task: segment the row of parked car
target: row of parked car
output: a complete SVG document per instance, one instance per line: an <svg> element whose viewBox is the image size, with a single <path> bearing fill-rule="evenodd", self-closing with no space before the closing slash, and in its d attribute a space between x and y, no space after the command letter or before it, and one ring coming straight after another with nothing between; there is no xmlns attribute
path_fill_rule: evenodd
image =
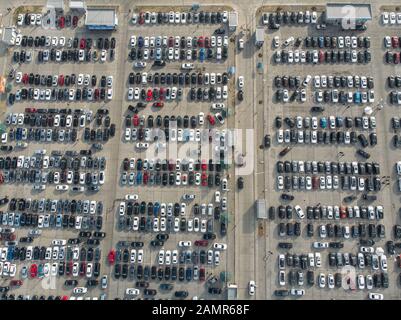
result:
<svg viewBox="0 0 401 320"><path fill-rule="evenodd" d="M401 52L386 51L385 56L385 62L388 64L399 64L401 61Z"/></svg>
<svg viewBox="0 0 401 320"><path fill-rule="evenodd" d="M5 120L5 124L11 127L25 126L36 127L47 127L76 128L78 129L83 128L91 122L93 118L93 114L91 110L82 114L67 115L65 114L51 114L29 113L8 113ZM111 127L111 119L107 114L104 118L101 114L96 114L96 125L101 127L102 123L105 127Z"/></svg>
<svg viewBox="0 0 401 320"><path fill-rule="evenodd" d="M362 133L358 135L356 131L334 131L330 132L319 130L306 130L284 129L286 130L279 129L276 136L278 144L288 144L292 143L305 144L343 144L348 145L350 144L355 145L359 142L362 147L365 148L369 146L375 146L377 143L377 135L374 131L368 135L369 142L366 136ZM369 154L362 150L362 152L358 150L360 155L365 158L369 158L371 156Z"/></svg>
<svg viewBox="0 0 401 320"><path fill-rule="evenodd" d="M120 215L117 220L117 228L120 232L125 231L145 232L148 233L152 232L156 233L161 232L173 233L199 232L203 234L203 240L215 239L213 219L201 219L197 218L191 219L170 216L158 218L146 217L144 216L140 217L125 215ZM152 247L163 246L165 241L165 240L156 239L151 241L150 244ZM226 233L226 225L224 221L220 221L220 233L223 237Z"/></svg>
<svg viewBox="0 0 401 320"><path fill-rule="evenodd" d="M357 76L359 75L349 76L317 75L313 77L311 75L307 75L303 81L300 76L286 76L276 75L273 82L275 87L279 88L283 87L292 89L299 88L301 85L305 87L307 86L311 79L313 79L313 88L349 88L374 89L374 81L373 77L369 76Z"/></svg>
<svg viewBox="0 0 401 320"><path fill-rule="evenodd" d="M292 25L301 24L299 25L310 24L316 24L318 20L318 15L316 11L310 10L306 10L305 12L301 11L284 11L272 12L270 13L265 11L262 15L262 25L278 25L278 28L281 24L285 25L288 24Z"/></svg>
<svg viewBox="0 0 401 320"><path fill-rule="evenodd" d="M368 191L380 192L382 183L379 176L369 177L358 177L353 175L349 176L326 175L316 176L303 175L299 176L295 175L291 176L283 176L279 175L276 179L277 183L277 190L305 190L309 191L314 190L327 191L325 190L361 191L359 192Z"/></svg>
<svg viewBox="0 0 401 320"><path fill-rule="evenodd" d="M67 38L63 36L58 37L53 35L53 37L44 35L40 36L30 36L19 34L16 35L15 42L15 46L40 48L49 47L61 48L64 47L76 49L88 49L97 48L98 50L102 50L115 49L116 45L116 40L114 37L110 38L99 38L96 40L89 38Z"/></svg>
<svg viewBox="0 0 401 320"><path fill-rule="evenodd" d="M209 37L207 36L197 36L193 37L189 36L185 37L175 36L176 37L170 36L145 36L145 37L133 35L130 38L130 46L133 47L144 48L167 47L171 48L174 47L183 49L188 48L194 48L201 47L199 48L222 47L220 46L228 47L228 36L213 35Z"/></svg>
<svg viewBox="0 0 401 320"><path fill-rule="evenodd" d="M151 12L147 11L145 12L135 12L132 14L131 23L135 25L137 24L141 25L158 24L186 24L193 23L216 24L227 23L228 19L228 11L219 12L221 11L215 12L202 11L190 12L176 12L172 11L168 12Z"/></svg>
<svg viewBox="0 0 401 320"><path fill-rule="evenodd" d="M36 154L32 156L23 156L25 155L10 157L0 157L0 169L12 169L23 168L27 169L31 168L42 169L56 169L60 168L63 172L68 169L69 170L89 169L100 170L105 170L107 162L106 157L93 157L89 156L73 157L69 157L67 156L63 157L60 155L55 156L51 156L41 155Z"/></svg>
<svg viewBox="0 0 401 320"><path fill-rule="evenodd" d="M401 23L401 12L382 12L381 15L382 21L381 21L383 25L400 25Z"/></svg>
<svg viewBox="0 0 401 320"><path fill-rule="evenodd" d="M121 175L120 181L122 185L146 185L181 186L192 185L214 187L212 186L221 187L227 191L227 179L221 179L220 174L216 173L215 175L211 174L196 172L183 173L179 172L173 173L175 172L158 172L154 173L146 171L130 172L123 171Z"/></svg>
<svg viewBox="0 0 401 320"><path fill-rule="evenodd" d="M353 118L348 116L345 117L341 116L328 115L330 116L323 116L319 117L313 116L312 117L306 116L305 117L299 116L294 117L296 118L289 117L285 117L283 121L282 116L276 116L275 121L275 125L277 129L282 128L283 124L291 128L303 129L301 128L317 130L320 126L321 129L331 128L329 129L344 128L359 128L364 130L375 129L377 124L375 116L358 116Z"/></svg>
<svg viewBox="0 0 401 320"><path fill-rule="evenodd" d="M103 202L94 200L80 200L58 199L49 199L43 198L37 199L13 198L9 200L9 205L8 207L9 211L17 212L30 212L35 213L39 212L62 213L68 213L75 214L73 213L96 214L101 215L103 212Z"/></svg>
<svg viewBox="0 0 401 320"><path fill-rule="evenodd" d="M313 206L306 206L306 214L303 213L303 210L298 207L295 208L291 205L281 205L277 207L269 207L269 213L274 219L277 213L278 219L292 219L294 211L298 210L300 216L302 216L308 220L324 220L359 219L380 220L384 218L384 209L382 205L372 206L360 206L356 205L352 206L338 205L325 205ZM313 232L313 228L308 227L308 234ZM356 234L356 231L351 234ZM312 232L309 232L310 228Z"/></svg>
<svg viewBox="0 0 401 320"><path fill-rule="evenodd" d="M143 171L181 171L185 172L202 171L213 171L220 172L224 169L222 164L220 162L216 162L212 159L207 160L205 159L200 160L186 159L175 159L177 160L169 159L157 159L125 158L122 163L122 169L125 171L132 170Z"/></svg>
<svg viewBox="0 0 401 320"><path fill-rule="evenodd" d="M352 278L350 276L347 281L351 284L347 284L354 290L371 290L374 288L381 288L381 284L377 285L379 281L385 283L382 287L388 287L388 276L384 276L385 280L377 279L383 277L379 274L374 274L373 276L369 274L365 275L359 274ZM327 289L343 288L343 284L344 278L341 273L335 273L335 276L331 273L326 274L321 272L318 276L317 281L318 286L320 289L329 288ZM290 271L288 274L288 283L291 287L300 283L303 285L304 281L302 272L295 273L295 271ZM305 290L301 289L291 289L290 294L296 296L301 296L305 294ZM281 286L286 286L286 277L284 271L280 271L279 282ZM314 285L314 280L309 279L308 282L309 285ZM381 294L375 294L381 297ZM300 274L302 275L300 280ZM372 295L369 293L369 297Z"/></svg>
<svg viewBox="0 0 401 320"><path fill-rule="evenodd" d="M46 49L44 50L39 50L37 54L39 63L56 62L62 63L71 62L79 63L84 62L99 62L103 63L109 60L109 62L113 61L115 57L115 49L105 50L107 49L100 50L92 49L94 50L82 49L69 49L61 50L52 48L51 50Z"/></svg>
<svg viewBox="0 0 401 320"><path fill-rule="evenodd" d="M359 50L361 51L353 50L305 50L307 51L299 50L276 50L273 55L273 59L276 64L283 63L291 64L298 63L311 63L315 64L330 63L342 63L365 64L371 62L371 54L370 50Z"/></svg>
<svg viewBox="0 0 401 320"><path fill-rule="evenodd" d="M389 95L390 103L396 105L401 105L401 91L391 91Z"/></svg>
<svg viewBox="0 0 401 320"><path fill-rule="evenodd" d="M72 85L83 86L97 86L97 76L88 74L79 74L76 76L75 74L67 75L45 75L30 73L31 74L26 73L18 72L15 75L15 83L18 84L22 83L26 85L28 84L38 86L55 86L53 87L62 86L68 86ZM100 81L100 87L104 88L113 86L113 76L107 76L102 75Z"/></svg>
<svg viewBox="0 0 401 320"><path fill-rule="evenodd" d="M11 128L9 131L2 134L2 143L6 143L9 141L17 141L17 146L22 149L28 146L27 142L46 142L73 143L77 141L77 136L78 132L76 128L70 129L60 129L56 128L52 129L43 129L35 128L37 129L29 128Z"/></svg>
<svg viewBox="0 0 401 320"><path fill-rule="evenodd" d="M358 36L360 37L352 36L308 36L303 39L302 37L295 38L292 36L287 39L281 44L282 47L287 47L292 44L294 47L299 48L304 42L304 47L309 48L333 48L331 49L340 48L338 49L349 48L355 49L358 48L370 48L371 44L370 36ZM276 35L273 39L273 48L279 48L280 46L280 37Z"/></svg>
<svg viewBox="0 0 401 320"><path fill-rule="evenodd" d="M46 229L53 228L58 228L78 230L95 230L100 231L103 223L103 218L99 215L95 217L94 215L77 215L73 214L69 215L65 214L52 214L50 213L46 214L26 213L0 212L1 216L1 222L3 226L7 226L13 228L27 227L32 228ZM29 236L25 238L20 238L20 242L32 242L34 237L42 233L39 231L32 231L31 229ZM99 244L99 240L93 239L86 243L88 244L97 245ZM78 239L73 239L69 242L76 244L82 242ZM100 236L104 234L98 233L96 234ZM8 239L3 236L2 237L3 240Z"/></svg>
<svg viewBox="0 0 401 320"><path fill-rule="evenodd" d="M50 17L47 17L47 20L43 22L43 17L41 13L21 13L17 15L17 26L41 26L44 24L50 25ZM79 18L75 15L71 16L71 15L62 16L57 15L55 20L55 24L57 28L62 29L65 27L69 27L76 28L78 24Z"/></svg>
<svg viewBox="0 0 401 320"><path fill-rule="evenodd" d="M353 161L351 162L347 161L343 162L327 161L302 161L294 160L288 161L277 161L276 163L277 173L300 173L315 174L319 173L334 174L338 173L344 175L350 174L357 175L380 175L380 164L375 162L363 162ZM401 165L400 168L401 171Z"/></svg>
<svg viewBox="0 0 401 320"><path fill-rule="evenodd" d="M163 72L159 74L158 72L152 73L143 72L141 73L139 72L135 73L131 72L128 78L128 82L130 85L135 84L139 85L140 84L144 85L148 84L152 84L157 85L161 84L185 86L194 85L211 85L220 84L227 85L229 80L229 76L226 72L222 73L207 72L203 73L182 73L184 72L176 73L165 73Z"/></svg>
<svg viewBox="0 0 401 320"><path fill-rule="evenodd" d="M228 47L204 48L197 49L193 49L165 48L159 48L132 48L128 54L128 58L133 61L140 60L134 63L134 67L138 68L142 68L146 66L146 61L150 60L154 60L154 66L162 67L166 65L166 61L176 61L181 60L194 61L199 60L201 62L214 59L218 60L227 59L228 55Z"/></svg>
<svg viewBox="0 0 401 320"><path fill-rule="evenodd" d="M364 91L340 91L336 89L330 90L316 90L313 95L316 103L342 103L340 104L348 103L361 104L374 103L375 99L375 95L374 90ZM295 101L306 102L307 98L306 89L298 89L291 94L288 89L278 89L275 93L276 101L286 103Z"/></svg>
<svg viewBox="0 0 401 320"><path fill-rule="evenodd" d="M41 89L35 88L29 87L31 88L25 88L19 89L14 93L9 93L7 101L9 105L13 105L16 102L24 101L37 102L43 103L44 102L78 102L82 101L91 102L109 101L113 99L113 88L97 88L95 89L89 88L67 89L68 88L60 89L62 88L56 89L57 88L49 89Z"/></svg>

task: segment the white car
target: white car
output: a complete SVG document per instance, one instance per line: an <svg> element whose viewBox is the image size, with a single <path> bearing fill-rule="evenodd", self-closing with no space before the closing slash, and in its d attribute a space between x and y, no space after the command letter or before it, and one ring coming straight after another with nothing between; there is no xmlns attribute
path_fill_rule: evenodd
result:
<svg viewBox="0 0 401 320"><path fill-rule="evenodd" d="M244 86L244 76L239 76L238 79L238 86L241 90Z"/></svg>
<svg viewBox="0 0 401 320"><path fill-rule="evenodd" d="M327 248L329 247L329 243L327 242L313 242L313 248L320 249Z"/></svg>
<svg viewBox="0 0 401 320"><path fill-rule="evenodd" d="M125 292L126 295L138 295L140 294L140 290L136 288L127 288Z"/></svg>
<svg viewBox="0 0 401 320"><path fill-rule="evenodd" d="M216 203L220 203L221 199L220 196L220 192L219 191L215 191L215 201Z"/></svg>
<svg viewBox="0 0 401 320"><path fill-rule="evenodd" d="M303 219L305 216L304 212L303 211L299 205L296 205L295 208L296 213L299 219Z"/></svg>
<svg viewBox="0 0 401 320"><path fill-rule="evenodd" d="M279 273L279 285L281 286L285 286L286 282L285 281L285 271L281 270Z"/></svg>
<svg viewBox="0 0 401 320"><path fill-rule="evenodd" d="M396 24L396 16L394 12L390 12L389 16L390 20L390 24Z"/></svg>
<svg viewBox="0 0 401 320"><path fill-rule="evenodd" d="M179 244L178 242L179 247L190 247L192 245L191 241L179 241Z"/></svg>
<svg viewBox="0 0 401 320"><path fill-rule="evenodd" d="M382 15L382 21L383 25L385 25L389 24L389 13L387 12L383 12Z"/></svg>
<svg viewBox="0 0 401 320"><path fill-rule="evenodd" d="M214 243L213 248L216 250L226 250L227 248L227 244L221 243Z"/></svg>
<svg viewBox="0 0 401 320"><path fill-rule="evenodd" d="M369 293L368 296L369 300L383 300L384 298L383 294L377 293Z"/></svg>
<svg viewBox="0 0 401 320"><path fill-rule="evenodd" d="M254 280L250 280L252 281L249 281L248 288L248 292L250 296L251 294L251 296L255 295L257 285L256 287L256 284Z"/></svg>
<svg viewBox="0 0 401 320"><path fill-rule="evenodd" d="M182 69L186 70L190 70L194 69L194 64L192 63L183 63L181 66Z"/></svg>
<svg viewBox="0 0 401 320"><path fill-rule="evenodd" d="M73 289L73 293L76 294L83 294L87 293L87 288L85 287L76 287Z"/></svg>
<svg viewBox="0 0 401 320"><path fill-rule="evenodd" d="M318 284L319 282L319 287L321 288L325 288L326 286L326 279L325 274L321 273L320 275L319 273Z"/></svg>

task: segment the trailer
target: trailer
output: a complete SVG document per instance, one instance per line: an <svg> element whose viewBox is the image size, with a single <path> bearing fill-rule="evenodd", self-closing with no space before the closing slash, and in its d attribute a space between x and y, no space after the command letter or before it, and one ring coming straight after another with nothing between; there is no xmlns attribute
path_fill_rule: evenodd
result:
<svg viewBox="0 0 401 320"><path fill-rule="evenodd" d="M255 204L256 210L256 215L258 219L266 219L268 218L267 213L266 207L266 203L264 199L258 199Z"/></svg>
<svg viewBox="0 0 401 320"><path fill-rule="evenodd" d="M227 287L227 300L237 300L237 290L238 288L236 284L228 284Z"/></svg>
<svg viewBox="0 0 401 320"><path fill-rule="evenodd" d="M263 27L257 27L255 31L255 46L262 47L264 43L264 35L265 31Z"/></svg>

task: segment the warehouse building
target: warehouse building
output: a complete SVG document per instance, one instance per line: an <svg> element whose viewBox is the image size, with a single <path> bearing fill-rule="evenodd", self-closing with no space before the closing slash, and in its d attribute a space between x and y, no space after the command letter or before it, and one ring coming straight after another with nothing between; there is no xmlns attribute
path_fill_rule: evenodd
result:
<svg viewBox="0 0 401 320"><path fill-rule="evenodd" d="M118 24L118 20L116 12L114 8L96 8L92 7L92 8L88 7L86 13L85 26L90 30L115 30Z"/></svg>
<svg viewBox="0 0 401 320"><path fill-rule="evenodd" d="M362 26L367 22L372 20L372 12L370 4L340 3L332 3L326 5L326 22L327 24L344 26L342 27L347 28L348 26L352 29L356 29L361 26Z"/></svg>

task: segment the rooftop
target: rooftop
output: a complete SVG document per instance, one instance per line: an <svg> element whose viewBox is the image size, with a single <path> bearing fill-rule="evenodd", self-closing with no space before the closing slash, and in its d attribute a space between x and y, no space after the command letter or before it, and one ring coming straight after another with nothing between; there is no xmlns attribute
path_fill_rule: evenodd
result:
<svg viewBox="0 0 401 320"><path fill-rule="evenodd" d="M371 4L342 3L330 3L326 5L326 17L329 19L341 19L345 18L366 19L372 20Z"/></svg>
<svg viewBox="0 0 401 320"><path fill-rule="evenodd" d="M116 18L115 11L114 9L98 8L87 8L85 24L87 25L98 26L115 26L116 24Z"/></svg>

